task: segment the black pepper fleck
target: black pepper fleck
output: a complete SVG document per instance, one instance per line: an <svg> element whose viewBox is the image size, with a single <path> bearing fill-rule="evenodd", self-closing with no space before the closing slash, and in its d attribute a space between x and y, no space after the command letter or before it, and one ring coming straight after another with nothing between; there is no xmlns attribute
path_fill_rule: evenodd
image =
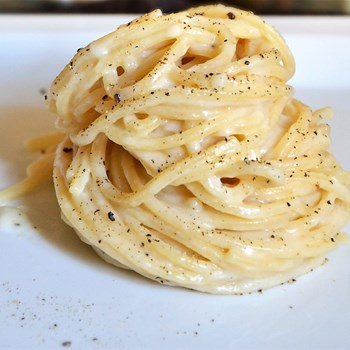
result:
<svg viewBox="0 0 350 350"><path fill-rule="evenodd" d="M118 93L114 95L114 99L116 103L120 103L121 101L121 97Z"/></svg>
<svg viewBox="0 0 350 350"><path fill-rule="evenodd" d="M232 12L228 12L227 15L228 18L232 20L235 19L235 14Z"/></svg>
<svg viewBox="0 0 350 350"><path fill-rule="evenodd" d="M63 341L62 344L63 347L70 347L72 344L72 342L70 341Z"/></svg>
<svg viewBox="0 0 350 350"><path fill-rule="evenodd" d="M108 217L110 221L115 221L114 213L111 211L108 212Z"/></svg>

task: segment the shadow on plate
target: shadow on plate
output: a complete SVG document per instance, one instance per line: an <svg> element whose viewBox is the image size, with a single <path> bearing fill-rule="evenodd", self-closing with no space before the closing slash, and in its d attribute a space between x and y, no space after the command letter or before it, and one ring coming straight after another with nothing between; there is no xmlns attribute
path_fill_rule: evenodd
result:
<svg viewBox="0 0 350 350"><path fill-rule="evenodd" d="M119 276L135 283L153 283L132 271L117 268L102 260L89 245L81 241L72 229L62 221L59 207L56 198L52 181L47 181L16 202L25 212L30 224L34 229L34 234L38 234L55 248L75 259L114 278ZM44 109L29 107L19 107L9 106L0 108L0 127L2 131L0 142L0 168L1 188L14 184L25 176L25 167L38 156L25 151L24 143L26 139L54 131L54 117Z"/></svg>

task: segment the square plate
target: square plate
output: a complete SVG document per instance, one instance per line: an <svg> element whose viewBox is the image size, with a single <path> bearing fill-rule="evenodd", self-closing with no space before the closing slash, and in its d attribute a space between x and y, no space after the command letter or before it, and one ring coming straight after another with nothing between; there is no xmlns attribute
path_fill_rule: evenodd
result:
<svg viewBox="0 0 350 350"><path fill-rule="evenodd" d="M120 270L105 263L62 222L51 184L47 183L10 206L0 207L0 348L7 349L171 349L350 349L350 244L345 245L328 255L329 262L291 285L283 285L259 294L240 296L215 296L159 285L130 272ZM44 95L51 82L78 49L123 23L128 22L133 16L116 15L110 16L54 16L2 15L0 19L0 131L0 182L2 188L24 177L25 167L33 157L25 152L23 142L26 138L52 130L55 117L45 110ZM349 17L268 17L268 21L276 26L286 39L296 59L297 71L291 83L296 88L296 97L315 108L331 105L335 111L335 117L332 121L332 148L344 168L350 169L350 137L350 21Z"/></svg>

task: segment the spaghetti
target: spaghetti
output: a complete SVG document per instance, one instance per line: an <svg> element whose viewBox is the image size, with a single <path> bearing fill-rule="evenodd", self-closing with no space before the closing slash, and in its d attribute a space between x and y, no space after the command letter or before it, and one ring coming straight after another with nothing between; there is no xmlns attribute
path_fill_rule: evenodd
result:
<svg viewBox="0 0 350 350"><path fill-rule="evenodd" d="M103 259L118 266L130 269L158 282L217 294L240 294L271 287L295 278L323 263L325 254L345 239L339 231L349 221L350 205L350 174L342 169L330 151L329 126L323 122L333 114L328 108L315 111L293 98L293 88L286 83L294 75L294 60L285 42L273 28L257 16L238 9L217 5L199 7L175 14L165 15L156 10L120 27L115 31L81 49L53 82L48 97L49 108L58 115L57 126L66 136L56 149L53 174L56 193L64 220L73 227L82 240L92 246Z"/></svg>

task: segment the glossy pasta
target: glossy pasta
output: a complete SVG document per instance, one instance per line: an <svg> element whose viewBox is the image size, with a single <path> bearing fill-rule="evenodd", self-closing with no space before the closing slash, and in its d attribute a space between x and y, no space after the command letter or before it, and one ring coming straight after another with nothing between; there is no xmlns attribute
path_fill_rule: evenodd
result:
<svg viewBox="0 0 350 350"><path fill-rule="evenodd" d="M66 136L57 148L54 164L54 180L58 201L65 221L108 262L130 269L158 282L217 294L239 294L271 287L296 278L324 262L325 254L345 238L338 232L349 221L350 175L342 169L330 151L329 127L324 121L332 115L329 109L315 111L293 98L293 90L287 83L294 73L294 60L285 42L272 27L253 14L220 5L195 8L175 14L164 15L158 10L145 15L80 49L53 83L48 97L50 109L58 114L57 126Z"/></svg>

